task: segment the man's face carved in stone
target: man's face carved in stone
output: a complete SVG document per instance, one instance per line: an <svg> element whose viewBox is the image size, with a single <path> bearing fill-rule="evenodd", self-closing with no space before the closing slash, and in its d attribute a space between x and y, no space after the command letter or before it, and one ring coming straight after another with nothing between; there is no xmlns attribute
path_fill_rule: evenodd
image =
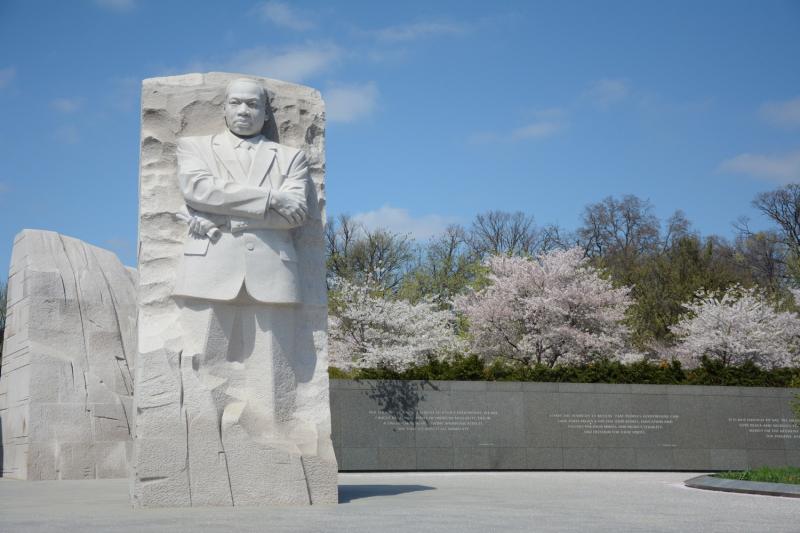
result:
<svg viewBox="0 0 800 533"><path fill-rule="evenodd" d="M226 94L224 109L226 122L231 132L240 137L249 137L258 134L262 129L266 115L266 100L264 90L254 82L247 80L237 80L230 85Z"/></svg>

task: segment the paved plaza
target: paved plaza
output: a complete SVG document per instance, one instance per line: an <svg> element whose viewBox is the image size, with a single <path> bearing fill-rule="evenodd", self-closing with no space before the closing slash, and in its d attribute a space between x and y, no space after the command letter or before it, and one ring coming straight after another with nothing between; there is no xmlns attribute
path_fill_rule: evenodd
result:
<svg viewBox="0 0 800 533"><path fill-rule="evenodd" d="M335 506L247 508L197 508L133 510L128 503L128 486L125 480L23 482L0 478L0 532L78 531L185 532L245 531L304 532L403 532L616 531L800 532L800 499L714 492L686 488L682 483L697 473L568 472L511 472L507 473L392 473L340 474L339 479L340 504Z"/></svg>

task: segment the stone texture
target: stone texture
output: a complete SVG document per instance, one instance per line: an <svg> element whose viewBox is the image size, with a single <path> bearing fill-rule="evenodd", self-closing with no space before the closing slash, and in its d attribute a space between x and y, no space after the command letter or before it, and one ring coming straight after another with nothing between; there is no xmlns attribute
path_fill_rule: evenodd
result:
<svg viewBox="0 0 800 533"><path fill-rule="evenodd" d="M137 507L337 503L337 467L332 445L327 370L327 303L323 233L325 214L324 106L317 90L274 80L257 79L271 94L264 135L270 140L305 152L313 187L309 187L309 217L302 226L291 229L303 302L293 308L293 319L287 319L285 309L273 312L255 309L256 323L283 324L281 336L270 339L272 353L282 356L257 372L235 370L236 361L222 361L216 368L225 367L227 374L208 368L202 349L190 345L195 333L226 344L229 353L238 336L228 330L250 334L251 322L233 327L213 311L209 320L186 321L186 306L176 294L176 274L182 267L187 226L172 215L186 208L179 186L176 150L180 139L213 135L224 131L223 108L225 86L239 74L209 73L149 79L143 82L140 175L139 249L139 350L136 369L136 417L131 492L133 504ZM258 409L253 409L251 380L261 380L274 390L281 422L276 427L265 423ZM245 357L259 349L236 347ZM243 389L232 383L238 376L246 382ZM286 328L294 329L294 336L285 337ZM264 427L276 429L265 437ZM202 332L199 323L209 323Z"/></svg>
<svg viewBox="0 0 800 533"><path fill-rule="evenodd" d="M456 382L445 383L416 381L396 382L333 380L331 404L335 426L334 441L342 471L386 470L501 470L505 469L628 470L718 470L750 468L776 464L800 465L800 429L789 408L793 393L791 389L765 388L587 384Z"/></svg>
<svg viewBox="0 0 800 533"><path fill-rule="evenodd" d="M123 266L113 253L50 231L24 230L15 237L8 284L7 319L0 382L0 405L2 476L11 478L35 480L126 477L131 436L134 355L136 351L136 307L135 272Z"/></svg>

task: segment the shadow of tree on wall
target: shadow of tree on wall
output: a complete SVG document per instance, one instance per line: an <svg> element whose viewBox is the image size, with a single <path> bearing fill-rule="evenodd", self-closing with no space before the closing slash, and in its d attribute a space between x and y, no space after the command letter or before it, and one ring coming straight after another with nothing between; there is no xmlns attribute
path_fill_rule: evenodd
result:
<svg viewBox="0 0 800 533"><path fill-rule="evenodd" d="M419 422L429 423L418 410L419 403L425 400L424 389L427 387L434 391L439 390L436 386L427 381L417 382L398 380L376 380L370 382L370 387L365 393L369 398L377 403L383 412L392 416L397 422L415 427Z"/></svg>
<svg viewBox="0 0 800 533"><path fill-rule="evenodd" d="M420 485L339 485L339 503L348 503L354 500L364 498L379 496L392 496L405 493L429 490L436 490L435 487Z"/></svg>

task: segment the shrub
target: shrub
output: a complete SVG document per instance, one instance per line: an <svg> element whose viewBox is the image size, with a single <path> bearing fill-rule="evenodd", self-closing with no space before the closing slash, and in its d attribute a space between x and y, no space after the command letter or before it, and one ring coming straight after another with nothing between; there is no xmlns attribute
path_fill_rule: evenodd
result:
<svg viewBox="0 0 800 533"><path fill-rule="evenodd" d="M521 381L544 382L589 383L705 385L788 387L800 382L800 369L794 368L761 369L750 361L740 365L723 365L708 358L702 358L697 368L686 370L679 361L642 361L626 364L614 360L604 359L581 365L560 365L552 367L543 364L527 365L514 361L498 359L488 363L476 355L453 357L447 360L430 359L425 363L398 370L383 368L356 368L346 371L331 367L329 374L331 378L342 379L440 380L484 381Z"/></svg>

